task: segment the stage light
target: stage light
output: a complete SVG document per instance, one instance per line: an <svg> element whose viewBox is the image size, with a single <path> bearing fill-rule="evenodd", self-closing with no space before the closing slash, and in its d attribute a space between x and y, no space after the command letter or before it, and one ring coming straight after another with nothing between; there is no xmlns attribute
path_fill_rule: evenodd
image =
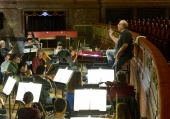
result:
<svg viewBox="0 0 170 119"><path fill-rule="evenodd" d="M44 16L48 16L49 15L48 12L44 12L40 15Z"/></svg>

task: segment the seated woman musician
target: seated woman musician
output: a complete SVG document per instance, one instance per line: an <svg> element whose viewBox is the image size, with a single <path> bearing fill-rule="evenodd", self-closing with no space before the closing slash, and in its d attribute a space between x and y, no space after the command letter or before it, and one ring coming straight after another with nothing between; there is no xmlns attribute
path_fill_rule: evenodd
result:
<svg viewBox="0 0 170 119"><path fill-rule="evenodd" d="M71 108L73 111L74 103L74 93L75 89L81 89L82 87L82 81L81 72L79 72L75 71L72 76L68 83L67 84L67 89L66 98L68 101L70 106L70 110Z"/></svg>
<svg viewBox="0 0 170 119"><path fill-rule="evenodd" d="M17 113L18 115L18 119L41 119L42 116L41 113L38 108L34 103L33 105L33 100L34 98L32 93L30 92L26 92L24 95L23 99L24 103L24 107L19 109Z"/></svg>

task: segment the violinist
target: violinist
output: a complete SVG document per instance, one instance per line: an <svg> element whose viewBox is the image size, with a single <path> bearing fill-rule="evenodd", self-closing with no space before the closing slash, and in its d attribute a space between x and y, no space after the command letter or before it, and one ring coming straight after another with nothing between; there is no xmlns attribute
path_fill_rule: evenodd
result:
<svg viewBox="0 0 170 119"><path fill-rule="evenodd" d="M46 77L46 72L45 74L46 70L46 67L43 65L39 65L36 70L36 75L34 76L35 80L35 84L36 83L42 84L41 96L44 101L43 101L45 105L49 105L53 104L53 103L55 99L56 98L51 97L50 94L50 90L53 86L54 87L55 84L54 83L49 81ZM51 84L52 83L54 84Z"/></svg>
<svg viewBox="0 0 170 119"><path fill-rule="evenodd" d="M33 58L32 63L32 68L34 75L36 72L36 70L39 65L44 65L45 67L45 63L46 63L44 59L43 60L43 56L44 52L42 50L38 50L37 52L37 56Z"/></svg>
<svg viewBox="0 0 170 119"><path fill-rule="evenodd" d="M18 69L18 75L21 76L31 76L32 74L32 72L29 68L28 70L28 66L27 63L23 62L21 62L20 64L19 62Z"/></svg>

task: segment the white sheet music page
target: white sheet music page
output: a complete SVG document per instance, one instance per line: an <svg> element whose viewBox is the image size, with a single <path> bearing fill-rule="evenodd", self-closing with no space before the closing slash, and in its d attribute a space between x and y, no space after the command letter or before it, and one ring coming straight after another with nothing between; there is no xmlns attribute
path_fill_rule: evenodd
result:
<svg viewBox="0 0 170 119"><path fill-rule="evenodd" d="M84 90L80 89L81 90L75 90L74 95L74 111L85 110L89 110L90 106L89 107L90 102L89 104L90 100L89 91L88 90Z"/></svg>
<svg viewBox="0 0 170 119"><path fill-rule="evenodd" d="M113 82L114 80L114 70L108 69L91 69L89 70L88 71L88 84L98 84L100 82L105 82L109 81Z"/></svg>
<svg viewBox="0 0 170 119"><path fill-rule="evenodd" d="M2 92L6 94L7 95L9 95L11 92L16 82L16 80L11 77L9 77L4 87Z"/></svg>
<svg viewBox="0 0 170 119"><path fill-rule="evenodd" d="M33 103L34 102L39 102L39 99L41 91L42 84L32 83L26 83L20 82L18 88L16 99L17 100L18 100L22 101L23 99L24 94L29 91L32 92L32 93L34 97Z"/></svg>
<svg viewBox="0 0 170 119"><path fill-rule="evenodd" d="M93 110L106 111L106 90L96 89L89 89L83 90L85 89L78 89L80 90L75 90L74 99L74 111L85 110Z"/></svg>
<svg viewBox="0 0 170 119"><path fill-rule="evenodd" d="M101 77L99 69L89 69L88 72L88 84L97 84L102 81L100 81L101 79Z"/></svg>
<svg viewBox="0 0 170 119"><path fill-rule="evenodd" d="M56 74L54 78L54 81L57 82L63 83L66 84L68 82L72 75L73 71L72 70L64 69L59 69Z"/></svg>

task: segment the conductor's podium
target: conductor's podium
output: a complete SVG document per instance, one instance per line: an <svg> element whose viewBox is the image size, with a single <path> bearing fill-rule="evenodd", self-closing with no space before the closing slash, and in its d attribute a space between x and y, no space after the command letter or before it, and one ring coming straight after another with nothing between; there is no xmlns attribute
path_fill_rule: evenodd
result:
<svg viewBox="0 0 170 119"><path fill-rule="evenodd" d="M103 63L104 61L103 52L99 52L89 51L83 50L79 50L78 54L77 59L79 63Z"/></svg>

